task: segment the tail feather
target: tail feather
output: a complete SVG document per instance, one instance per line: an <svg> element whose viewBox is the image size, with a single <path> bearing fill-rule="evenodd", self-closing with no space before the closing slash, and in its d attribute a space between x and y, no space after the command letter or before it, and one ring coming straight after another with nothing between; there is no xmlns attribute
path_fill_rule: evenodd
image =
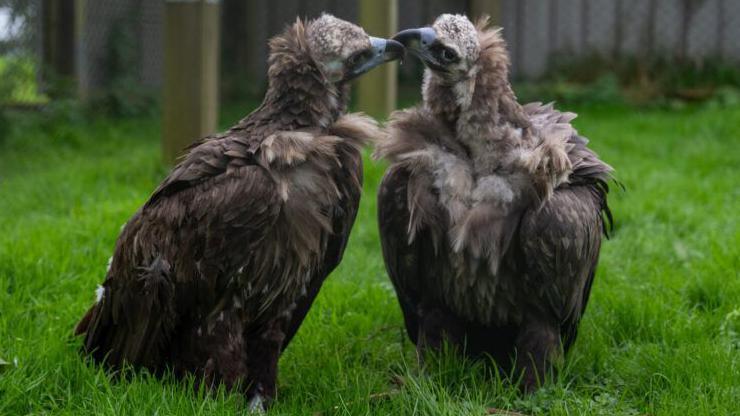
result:
<svg viewBox="0 0 740 416"><path fill-rule="evenodd" d="M83 352L98 362L103 362L110 367L119 368L125 364L146 367L155 371L163 362L163 355L175 325L176 318L172 283L169 276L170 268L168 263L158 258L147 267L141 268L130 286L113 289L108 288L105 294L86 314L77 326L75 334L85 334Z"/></svg>
<svg viewBox="0 0 740 416"><path fill-rule="evenodd" d="M95 306L94 305L88 309L88 310L75 327L74 334L75 336L79 336L85 334L88 330L94 312Z"/></svg>

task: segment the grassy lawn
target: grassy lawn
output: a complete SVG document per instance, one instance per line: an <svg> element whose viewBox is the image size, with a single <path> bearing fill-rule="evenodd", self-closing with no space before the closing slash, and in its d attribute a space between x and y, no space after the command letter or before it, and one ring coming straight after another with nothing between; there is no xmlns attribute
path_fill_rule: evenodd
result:
<svg viewBox="0 0 740 416"><path fill-rule="evenodd" d="M644 415L740 415L740 234L737 229L740 200L740 108L690 108L672 112L605 106L597 108L578 108L577 128L592 139L592 147L615 168L628 191L612 193L610 201L617 220L614 235L605 245L591 300L575 347L562 370L562 376L530 397L520 397L512 387L486 375L480 366L447 354L421 372L416 363L414 350L404 335L400 311L382 263L375 218L375 191L385 166L367 160L364 198L343 263L328 280L306 322L280 362L279 399L270 414L378 414L483 415L491 407L514 410L525 414ZM71 335L74 324L94 299L94 287L101 281L119 229L148 196L167 171L159 165L158 121L150 119L93 121L21 119L14 127L15 133L0 143L0 360L0 415L49 414L245 414L243 399L236 394L195 392L188 384L138 373L114 382L103 371L83 362L77 352L81 342ZM249 108L231 108L223 121L228 125Z"/></svg>

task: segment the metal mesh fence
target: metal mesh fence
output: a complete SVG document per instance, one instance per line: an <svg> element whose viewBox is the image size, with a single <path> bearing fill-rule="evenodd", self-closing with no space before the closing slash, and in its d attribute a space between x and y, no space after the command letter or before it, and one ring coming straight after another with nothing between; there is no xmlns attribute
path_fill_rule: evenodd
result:
<svg viewBox="0 0 740 416"><path fill-rule="evenodd" d="M79 60L78 72L80 85L82 89L93 93L110 85L111 81L123 78L134 80L144 86L157 87L161 82L163 51L163 43L164 3L160 1L132 0L97 0L86 2L82 12L81 35L78 54Z"/></svg>
<svg viewBox="0 0 740 416"><path fill-rule="evenodd" d="M268 39L281 32L289 24L293 23L297 17L310 19L318 16L323 12L331 13L341 18L353 21L357 21L358 5L356 0L321 0L307 1L285 0L253 0L248 2L240 0L222 0L221 55L222 95L226 97L238 96L243 92L258 92L264 84L267 69Z"/></svg>
<svg viewBox="0 0 740 416"><path fill-rule="evenodd" d="M503 0L501 25L512 50L515 74L523 78L535 78L547 72L551 65L553 56L576 58L580 56L595 55L614 60L626 58L678 60L699 65L710 60L721 61L736 65L740 62L740 1L731 0Z"/></svg>
<svg viewBox="0 0 740 416"><path fill-rule="evenodd" d="M552 67L555 56L574 58L591 54L618 60L624 57L676 59L700 65L707 60L718 60L736 65L740 60L740 0L501 0L500 24L511 49L513 74L521 78L538 78ZM74 73L81 91L90 93L107 88L116 80L124 78L145 88L157 88L162 84L164 0L101 0L67 1L84 7L74 12L74 40L71 51L62 51L61 59L73 61ZM267 40L280 31L297 16L313 17L325 10L352 21L357 19L358 6L355 0L222 0L221 70L224 92L242 92L239 85L248 84L253 92L263 85L266 68ZM24 55L26 59L46 62L49 58L45 53L49 25L60 25L43 17L44 7L65 2L45 0L0 0L0 38L0 62L7 62L11 56ZM399 23L402 28L428 24L443 12L467 12L469 2L452 0L399 0ZM411 62L401 67L402 76L418 73L419 68ZM2 78L6 88L9 79Z"/></svg>

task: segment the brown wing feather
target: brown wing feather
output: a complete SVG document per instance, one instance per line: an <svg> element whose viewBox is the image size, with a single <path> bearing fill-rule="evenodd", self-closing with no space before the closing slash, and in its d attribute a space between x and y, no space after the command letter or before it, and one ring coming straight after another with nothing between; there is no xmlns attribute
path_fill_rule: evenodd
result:
<svg viewBox="0 0 740 416"><path fill-rule="evenodd" d="M529 103L523 109L534 125L545 132L558 127L572 130L566 135L567 153L572 169L567 184L561 185L539 210L531 210L526 213L522 221L520 236L526 267L526 273L532 280L533 290L542 291L545 301L540 312L560 323L563 346L566 352L575 340L579 323L588 301L597 265L602 233L607 231L607 223L611 224L611 213L607 204L608 182L612 177L612 168L601 160L587 145L588 141L569 126L576 114L556 111L552 104Z"/></svg>
<svg viewBox="0 0 740 416"><path fill-rule="evenodd" d="M118 365L125 361L154 368L162 364L170 336L181 322L198 322L221 311L235 297L248 302L242 306L253 330L275 314L288 317L284 347L297 330L325 278L340 261L357 211L362 183L362 166L359 148L366 140L379 134L376 122L359 115L347 115L338 120L329 132L343 136L321 135L316 129L291 132L275 131L264 138L266 130L255 136L246 137L245 132L233 131L204 141L194 147L126 226L121 236L105 284L105 295L80 324L77 332L87 332L84 348L99 360L106 357L109 364ZM286 285L300 288L301 283L291 280L307 272L305 291L296 297L285 295ZM319 256L319 264L313 265L311 256ZM294 314L282 313L292 308ZM232 282L237 275L239 284Z"/></svg>
<svg viewBox="0 0 740 416"><path fill-rule="evenodd" d="M419 308L425 299L429 300L428 284L449 270L448 258L441 251L441 245L447 246L443 240L447 223L431 187L431 181L424 179L425 174L420 172L412 174L410 168L400 163L390 167L383 178L378 195L378 218L382 250L387 271L394 286L404 317L407 333L413 342L417 343L419 320L424 319ZM412 211L421 216L413 220ZM413 237L410 238L410 227L413 227Z"/></svg>
<svg viewBox="0 0 740 416"><path fill-rule="evenodd" d="M337 152L341 167L333 175L341 196L338 202L333 208L332 219L332 227L333 233L329 236L322 263L315 272L306 289L306 293L296 300L296 307L286 327L283 348L287 347L299 328L309 311L325 279L338 265L342 259L359 206L363 177L363 167L361 155L354 145L341 143Z"/></svg>
<svg viewBox="0 0 740 416"><path fill-rule="evenodd" d="M249 138L238 135L228 135L224 134L205 138L193 144L186 155L153 193L146 205L150 206L164 196L170 195L227 172L249 164L254 164L254 155L260 143L261 136Z"/></svg>
<svg viewBox="0 0 740 416"><path fill-rule="evenodd" d="M106 359L108 364L116 366L126 362L156 369L161 365L171 333L183 319L208 313L226 292L224 278L228 269L239 263L262 238L277 217L279 206L273 182L260 166L245 166L211 177L212 170L200 170L200 176L187 176L193 185L170 195L158 194L128 222L118 240L111 267L103 286L105 290L102 300L94 306L83 347L98 360Z"/></svg>
<svg viewBox="0 0 740 416"><path fill-rule="evenodd" d="M562 341L566 352L575 339L577 328L587 303L597 263L601 241L602 221L600 214L600 202L588 187L578 186L558 189L541 209L529 211L522 220L520 237L527 274L533 290L542 293L543 304L535 306L540 310L532 312L560 324Z"/></svg>
<svg viewBox="0 0 740 416"><path fill-rule="evenodd" d="M408 193L407 186L410 172L397 165L390 168L384 177L379 188L378 199L378 217L381 245L387 271L396 291L397 297L402 310L408 335L413 342L417 342L419 316L417 310L417 306L420 301L420 294L416 292L419 286L421 259L419 254L418 239L410 242L408 237L409 213L407 197Z"/></svg>

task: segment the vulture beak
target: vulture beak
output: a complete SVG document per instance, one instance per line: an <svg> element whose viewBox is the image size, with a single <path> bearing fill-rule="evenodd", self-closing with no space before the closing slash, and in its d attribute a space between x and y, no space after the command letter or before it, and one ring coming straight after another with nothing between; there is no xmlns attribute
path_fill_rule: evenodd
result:
<svg viewBox="0 0 740 416"><path fill-rule="evenodd" d="M427 27L422 28L410 29L404 30L396 34L392 39L401 43L415 56L420 59L428 66L433 69L441 71L446 70L433 54L431 49L437 43L437 37L434 29Z"/></svg>
<svg viewBox="0 0 740 416"><path fill-rule="evenodd" d="M377 66L403 57L405 53L405 49L403 45L395 40L372 37L370 37L371 43L371 47L362 53L360 57L354 60L350 65L347 80L352 79L365 73Z"/></svg>

